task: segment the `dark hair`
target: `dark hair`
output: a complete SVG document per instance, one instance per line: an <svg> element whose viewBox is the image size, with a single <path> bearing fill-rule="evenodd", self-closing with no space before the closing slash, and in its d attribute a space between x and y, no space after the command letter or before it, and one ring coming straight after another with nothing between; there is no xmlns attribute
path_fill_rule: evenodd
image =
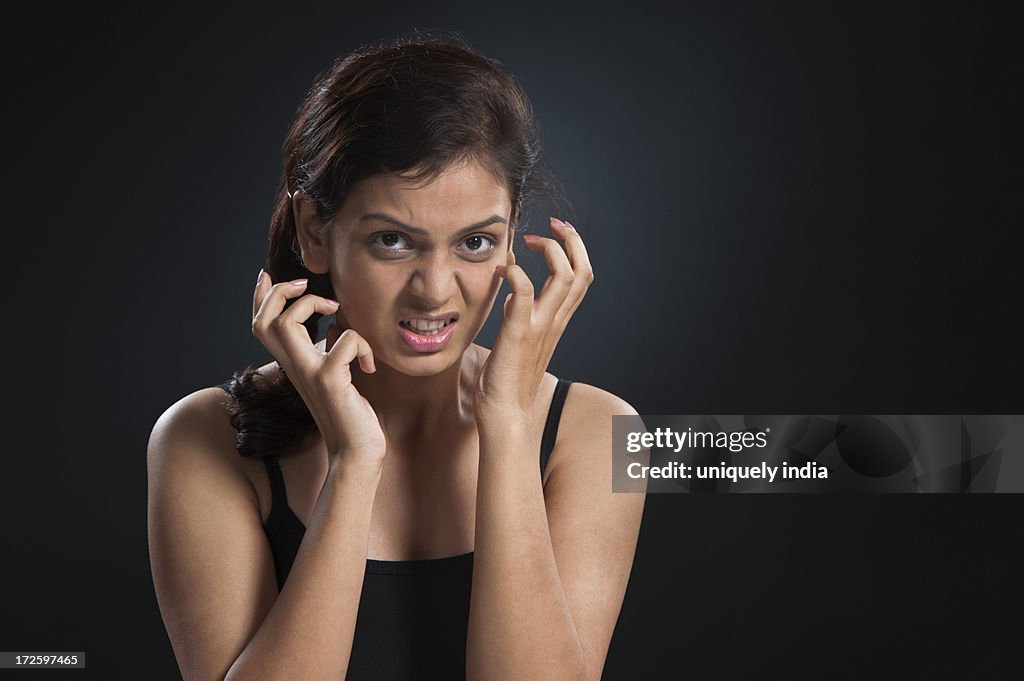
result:
<svg viewBox="0 0 1024 681"><path fill-rule="evenodd" d="M309 273L301 260L292 208L292 194L299 190L315 204L320 224L329 224L357 183L379 174L396 173L413 182L428 182L457 163L472 160L480 163L507 185L512 204L510 227L513 234L527 204L540 197L567 202L560 184L541 159L541 135L530 101L514 76L495 60L481 56L456 33L447 40L416 35L393 42L364 46L339 59L318 75L297 112L283 146L283 172L270 225L267 270L274 282L308 277L307 292L335 298L329 275ZM283 454L310 435L317 426L302 399L283 372L269 379L249 365L223 385L232 398L228 406L236 433L236 449L245 457ZM320 315L314 314L304 325L315 342Z"/></svg>

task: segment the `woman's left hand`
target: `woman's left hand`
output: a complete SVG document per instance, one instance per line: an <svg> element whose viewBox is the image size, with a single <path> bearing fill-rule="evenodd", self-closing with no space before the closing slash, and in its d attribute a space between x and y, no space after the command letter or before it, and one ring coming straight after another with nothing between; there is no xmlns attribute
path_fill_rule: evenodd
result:
<svg viewBox="0 0 1024 681"><path fill-rule="evenodd" d="M525 271L515 263L514 254L509 250L508 265L495 266L497 274L508 281L512 289L504 304L504 319L493 348L480 373L477 385L475 410L478 423L507 423L507 419L520 419L532 414L540 384L558 341L593 280L594 276L587 252L580 236L570 224L551 217L551 230L564 246L554 239L526 234L523 239L531 250L543 252L551 272L538 298L534 300L534 287Z"/></svg>

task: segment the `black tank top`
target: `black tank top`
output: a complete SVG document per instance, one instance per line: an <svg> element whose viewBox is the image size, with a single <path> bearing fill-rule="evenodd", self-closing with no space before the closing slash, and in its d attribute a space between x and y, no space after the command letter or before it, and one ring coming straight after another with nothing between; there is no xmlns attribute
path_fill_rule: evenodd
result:
<svg viewBox="0 0 1024 681"><path fill-rule="evenodd" d="M346 681L378 681L428 679L465 679L466 647L473 561L473 552L443 558L401 561L367 560L348 671ZM264 527L272 552L279 591L283 587L304 535L305 527L289 506L277 456L264 457L272 492L272 508ZM542 476L554 445L563 405L571 381L559 378L546 419L540 450L540 466Z"/></svg>

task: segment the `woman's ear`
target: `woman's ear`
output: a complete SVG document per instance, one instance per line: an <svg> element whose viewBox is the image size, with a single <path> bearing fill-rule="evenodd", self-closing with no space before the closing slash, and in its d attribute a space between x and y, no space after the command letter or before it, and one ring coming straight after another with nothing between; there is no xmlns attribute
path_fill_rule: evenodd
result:
<svg viewBox="0 0 1024 681"><path fill-rule="evenodd" d="M302 192L294 191L291 199L294 222L296 226L296 235L300 249L302 261L308 271L314 274L324 274L328 272L329 254L328 230L324 228L317 214L315 204Z"/></svg>

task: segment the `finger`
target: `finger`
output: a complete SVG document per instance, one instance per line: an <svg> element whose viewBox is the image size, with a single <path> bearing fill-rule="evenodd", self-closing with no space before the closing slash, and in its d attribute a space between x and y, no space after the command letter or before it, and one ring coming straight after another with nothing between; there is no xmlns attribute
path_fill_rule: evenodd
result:
<svg viewBox="0 0 1024 681"><path fill-rule="evenodd" d="M524 330L528 328L530 324L534 302L534 287L528 276L520 266L514 264L514 257L509 258L511 264L504 266L496 266L496 270L509 284L512 289L512 301L506 303L505 310L505 319Z"/></svg>
<svg viewBox="0 0 1024 681"><path fill-rule="evenodd" d="M372 350L369 344L362 336L352 329L346 329L339 337L327 355L323 368L330 373L341 370L343 365L347 370L349 364L358 356L360 368L366 373L374 373L376 369Z"/></svg>
<svg viewBox="0 0 1024 681"><path fill-rule="evenodd" d="M264 326L278 316L285 307L287 300L294 298L302 294L307 286L308 280L304 278L271 285L264 295L259 301L253 319L254 326L258 323ZM268 274L264 273L261 277L262 281L257 288L257 293L269 283L270 279Z"/></svg>
<svg viewBox="0 0 1024 681"><path fill-rule="evenodd" d="M563 240L566 254L574 273L574 284L555 316L556 321L566 322L579 306L587 290L594 280L594 272L585 246L581 237L569 222L560 223L552 221L552 231Z"/></svg>
<svg viewBox="0 0 1024 681"><path fill-rule="evenodd" d="M253 297L252 317L256 318L260 306L270 289L272 284L270 277L262 268L259 273Z"/></svg>
<svg viewBox="0 0 1024 681"><path fill-rule="evenodd" d="M285 306L287 300L300 295L306 289L307 279L302 279L271 285L269 275L264 272L261 276L254 298L259 295L260 289L267 290L258 305L252 321L252 332L280 363L284 349L273 330L274 321L278 317Z"/></svg>
<svg viewBox="0 0 1024 681"><path fill-rule="evenodd" d="M316 355L309 352L310 348L315 348L304 323L315 313L326 315L332 314L340 307L337 301L312 294L305 294L293 303L282 313L269 324L288 354L294 357Z"/></svg>
<svg viewBox="0 0 1024 681"><path fill-rule="evenodd" d="M548 277L535 303L535 315L549 323L562 305L570 291L575 281L575 274L565 252L560 244L553 239L541 237L534 235L524 235L524 239L528 247L535 251L542 251L551 273Z"/></svg>
<svg viewBox="0 0 1024 681"><path fill-rule="evenodd" d="M563 241L567 257L574 272L587 287L594 279L593 271L587 251L581 236L570 223L566 222L559 224L553 218L552 223L552 232Z"/></svg>
<svg viewBox="0 0 1024 681"><path fill-rule="evenodd" d="M306 321L315 313L326 315L332 314L337 311L339 305L338 301L313 294L306 294L296 301L277 317L284 322L301 324Z"/></svg>

